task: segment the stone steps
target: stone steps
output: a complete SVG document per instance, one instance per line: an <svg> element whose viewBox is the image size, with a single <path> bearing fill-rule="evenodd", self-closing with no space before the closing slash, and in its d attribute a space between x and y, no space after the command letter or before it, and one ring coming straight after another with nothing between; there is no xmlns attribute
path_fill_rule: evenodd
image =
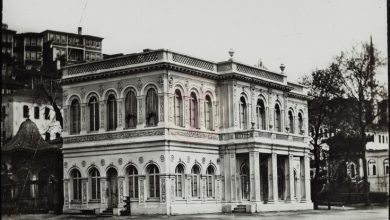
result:
<svg viewBox="0 0 390 220"><path fill-rule="evenodd" d="M246 213L246 205L238 205L238 206L234 208L233 212L236 213Z"/></svg>

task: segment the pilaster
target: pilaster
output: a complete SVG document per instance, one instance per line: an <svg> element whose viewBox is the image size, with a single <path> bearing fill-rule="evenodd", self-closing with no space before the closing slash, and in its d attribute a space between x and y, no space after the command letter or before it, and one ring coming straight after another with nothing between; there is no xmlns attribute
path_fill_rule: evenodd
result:
<svg viewBox="0 0 390 220"><path fill-rule="evenodd" d="M273 152L269 158L269 183L268 181L269 187L269 202L272 203L277 203L278 201L278 193L277 174L277 154Z"/></svg>
<svg viewBox="0 0 390 220"><path fill-rule="evenodd" d="M145 177L144 175L140 175L139 177L138 175L139 183L139 203L145 203L146 198L145 189Z"/></svg>
<svg viewBox="0 0 390 220"><path fill-rule="evenodd" d="M118 183L119 193L118 200L119 198L118 204L118 208L120 207L124 207L124 193L125 177L123 176L118 176Z"/></svg>
<svg viewBox="0 0 390 220"><path fill-rule="evenodd" d="M143 99L144 101L142 94L141 96L137 96L138 107L138 111L137 118L138 120L136 128L144 128L146 124L145 121L145 107L143 103Z"/></svg>
<svg viewBox="0 0 390 220"><path fill-rule="evenodd" d="M106 131L105 122L105 112L106 110L105 101L100 101L100 107L99 109L100 113L99 111L100 121L99 132L101 132Z"/></svg>
<svg viewBox="0 0 390 220"><path fill-rule="evenodd" d="M66 207L70 208L70 180L68 179L64 179L64 183L63 181L64 187L64 207Z"/></svg>
<svg viewBox="0 0 390 220"><path fill-rule="evenodd" d="M250 151L249 154L249 160L250 166L249 164L250 170L250 200L253 201L260 201L260 169L259 152L254 151Z"/></svg>
<svg viewBox="0 0 390 220"><path fill-rule="evenodd" d="M117 121L117 123L118 121L116 130L119 131L123 130L124 128L125 123L124 120L125 116L124 118L124 102L123 98L118 98L117 101L117 116L118 116Z"/></svg>
<svg viewBox="0 0 390 220"><path fill-rule="evenodd" d="M87 105L86 103L82 103L80 104L81 108L81 119L80 123L81 125L81 129L80 134L85 134L87 133L87 129L86 114L86 109Z"/></svg>
<svg viewBox="0 0 390 220"><path fill-rule="evenodd" d="M237 190L239 187L237 184L236 166L236 156L235 152L230 152L229 162L230 168L230 173L231 177L230 182L230 190L231 202L234 202L238 200L237 191Z"/></svg>
<svg viewBox="0 0 390 220"><path fill-rule="evenodd" d="M88 203L88 178L83 178L82 180L81 178L82 190L82 204L84 205Z"/></svg>
<svg viewBox="0 0 390 220"><path fill-rule="evenodd" d="M289 153L287 162L288 172L288 177L287 194L287 200L291 201L295 199L294 196L295 192L294 191L294 176L293 159L293 155Z"/></svg>

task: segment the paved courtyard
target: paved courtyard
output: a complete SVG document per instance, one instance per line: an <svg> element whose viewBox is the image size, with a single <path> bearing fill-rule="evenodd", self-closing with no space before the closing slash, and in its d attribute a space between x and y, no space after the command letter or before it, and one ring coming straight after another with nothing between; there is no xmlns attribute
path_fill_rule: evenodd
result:
<svg viewBox="0 0 390 220"><path fill-rule="evenodd" d="M211 214L191 215L169 216L131 216L109 217L100 217L84 215L52 215L48 214L38 215L24 215L2 216L2 219L7 220L22 220L55 219L119 219L117 220L126 219L146 219L155 220L159 219L180 220L184 219L189 220L195 219L198 220L208 219L225 220L240 220L255 219L278 220L306 219L343 220L351 219L352 220L377 220L388 219L388 207L358 208L360 209L350 208L344 208L340 207L329 210L324 209L320 210L312 210L296 212L295 211L281 212L273 212L250 214Z"/></svg>

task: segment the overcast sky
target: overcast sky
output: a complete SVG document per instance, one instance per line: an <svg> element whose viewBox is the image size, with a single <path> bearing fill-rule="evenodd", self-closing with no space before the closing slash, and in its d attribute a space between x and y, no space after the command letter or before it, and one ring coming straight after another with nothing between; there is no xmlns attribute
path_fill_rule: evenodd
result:
<svg viewBox="0 0 390 220"><path fill-rule="evenodd" d="M371 34L374 44L379 48L383 57L387 57L387 41L386 0L284 0L261 1L199 0L194 1L178 0L158 0L152 1L140 0L4 0L3 15L3 22L8 24L10 29L20 32L40 32L47 29L76 33L79 25L83 27L83 34L94 35L103 37L103 54L140 52L145 48L155 49L165 48L217 62L227 60L229 47L235 50L234 58L239 61L254 66L260 58L268 69L278 71L281 63L285 64L289 81L293 81L317 68L322 68L328 65L332 58L341 51L348 49L362 41L368 41ZM379 71L381 81L387 81L387 66Z"/></svg>

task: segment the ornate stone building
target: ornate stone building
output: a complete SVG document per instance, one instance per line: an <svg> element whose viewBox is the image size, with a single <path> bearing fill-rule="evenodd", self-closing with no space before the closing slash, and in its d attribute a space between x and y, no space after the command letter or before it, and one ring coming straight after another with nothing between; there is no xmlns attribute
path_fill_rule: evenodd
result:
<svg viewBox="0 0 390 220"><path fill-rule="evenodd" d="M64 117L63 147L64 163L64 211L91 209L96 209L100 212L107 210L116 214L123 208L125 196L131 197L131 214L176 214L187 213L230 212L234 209L250 212L258 212L271 210L308 209L312 208L310 196L307 96L306 87L288 82L286 74L269 71L230 60L216 63L166 50L145 50L144 52L83 64L64 67L62 71Z"/></svg>

